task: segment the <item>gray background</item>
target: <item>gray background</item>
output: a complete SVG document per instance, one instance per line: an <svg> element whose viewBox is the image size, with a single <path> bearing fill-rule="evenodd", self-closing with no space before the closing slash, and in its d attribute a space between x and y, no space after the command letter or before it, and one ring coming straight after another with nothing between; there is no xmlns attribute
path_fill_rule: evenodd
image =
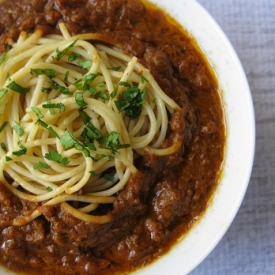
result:
<svg viewBox="0 0 275 275"><path fill-rule="evenodd" d="M234 221L221 241L213 251L190 275L214 275L218 274L233 275L275 274L275 214L274 210L275 200L275 0L197 0L212 16L222 28L234 47L241 61L247 76L251 91L254 104L256 120L256 144L255 159L250 183L242 205Z"/></svg>

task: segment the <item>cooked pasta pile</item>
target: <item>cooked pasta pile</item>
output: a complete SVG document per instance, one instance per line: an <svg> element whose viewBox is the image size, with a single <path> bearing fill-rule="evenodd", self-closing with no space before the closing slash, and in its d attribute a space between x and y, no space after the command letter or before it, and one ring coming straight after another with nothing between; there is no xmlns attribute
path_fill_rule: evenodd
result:
<svg viewBox="0 0 275 275"><path fill-rule="evenodd" d="M136 57L129 57L117 48L95 43L101 39L98 34L87 34L70 36L64 24L60 24L61 35L50 35L43 37L39 29L32 34L22 32L17 42L13 43L2 56L0 62L0 181L14 194L22 199L46 205L62 204L72 215L82 220L97 223L104 223L111 220L111 214L99 216L90 214L101 204L110 204L114 202L120 190L122 190L131 175L137 171L134 162L135 156L147 154L170 155L178 149L175 144L168 148L160 147L167 134L169 112L171 115L179 109L178 105L162 91L148 70L139 63ZM22 225L41 215L37 208L31 215L17 218L10 222L14 225Z"/></svg>

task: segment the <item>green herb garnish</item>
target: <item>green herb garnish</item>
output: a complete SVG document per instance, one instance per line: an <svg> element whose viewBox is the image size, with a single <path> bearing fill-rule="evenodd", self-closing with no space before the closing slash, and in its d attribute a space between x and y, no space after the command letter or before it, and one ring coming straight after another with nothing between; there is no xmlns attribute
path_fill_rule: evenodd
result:
<svg viewBox="0 0 275 275"><path fill-rule="evenodd" d="M12 158L8 156L5 156L5 160L6 162L11 161L12 161Z"/></svg>
<svg viewBox="0 0 275 275"><path fill-rule="evenodd" d="M49 77L50 78L56 77L57 76L57 72L55 70L51 69L31 69L31 73L38 75L45 75Z"/></svg>
<svg viewBox="0 0 275 275"><path fill-rule="evenodd" d="M142 84L146 82L149 83L149 81L145 76L141 74L140 76L141 78L141 82Z"/></svg>
<svg viewBox="0 0 275 275"><path fill-rule="evenodd" d="M84 69L90 69L92 65L92 61L88 60L85 60L77 62L78 65Z"/></svg>
<svg viewBox="0 0 275 275"><path fill-rule="evenodd" d="M1 66L4 61L5 61L7 53L8 53L11 48L11 47L12 46L8 45L5 51L1 56L0 60L0 64Z"/></svg>
<svg viewBox="0 0 275 275"><path fill-rule="evenodd" d="M70 71L66 71L64 78L64 80L66 83L67 85L69 81L68 82L69 72Z"/></svg>
<svg viewBox="0 0 275 275"><path fill-rule="evenodd" d="M104 142L106 150L107 149L111 150L111 151L114 155L117 151L118 150L122 148L126 148L130 146L129 144L121 144L119 138L120 134L116 132L112 131L114 132L109 133L105 139Z"/></svg>
<svg viewBox="0 0 275 275"><path fill-rule="evenodd" d="M51 92L52 91L52 87L42 87L41 91L44 93L48 93L47 94Z"/></svg>
<svg viewBox="0 0 275 275"><path fill-rule="evenodd" d="M41 112L39 108L37 107L31 107L32 111L36 114L38 118L43 118L44 116Z"/></svg>
<svg viewBox="0 0 275 275"><path fill-rule="evenodd" d="M66 149L70 149L68 148L74 147L75 149L80 151L83 152L84 156L86 157L90 157L90 153L88 149L71 134L70 132L66 131L65 131L63 135L62 135L60 139L62 144L65 148Z"/></svg>
<svg viewBox="0 0 275 275"><path fill-rule="evenodd" d="M68 165L70 161L69 161L67 157L65 157L63 158L60 154L55 151L51 151L53 152L47 153L45 154L45 158L49 160L54 161L61 164L66 166L67 165Z"/></svg>
<svg viewBox="0 0 275 275"><path fill-rule="evenodd" d="M110 155L101 154L100 156L99 154L99 159L106 158L107 158L111 161L115 160L114 159L114 156Z"/></svg>
<svg viewBox="0 0 275 275"><path fill-rule="evenodd" d="M87 75L86 75L79 79L73 84L78 90L83 91L89 90L91 86L92 82L97 76L97 74L89 74Z"/></svg>
<svg viewBox="0 0 275 275"><path fill-rule="evenodd" d="M111 92L111 97L112 99L116 97L118 91L118 87L121 86L128 87L128 88L132 86L128 83L129 82L122 81L120 82L119 82L117 87Z"/></svg>
<svg viewBox="0 0 275 275"><path fill-rule="evenodd" d="M81 118L84 123L84 124L88 124L90 121L90 117L85 113L83 108L79 108L81 109L78 109L79 114Z"/></svg>
<svg viewBox="0 0 275 275"><path fill-rule="evenodd" d="M109 182L115 183L115 178L111 175L107 173L105 173L105 175L104 173L102 177L108 181L111 181Z"/></svg>
<svg viewBox="0 0 275 275"><path fill-rule="evenodd" d="M23 146L21 142L19 140L18 145L20 149L20 150L12 152L12 155L20 156L25 154L27 152L27 148Z"/></svg>
<svg viewBox="0 0 275 275"><path fill-rule="evenodd" d="M97 139L95 140L97 140L103 137L103 135L90 121L86 126L87 132L87 136L89 140Z"/></svg>
<svg viewBox="0 0 275 275"><path fill-rule="evenodd" d="M132 86L127 82L123 81L121 81L120 83L119 81L119 86L123 86L128 88Z"/></svg>
<svg viewBox="0 0 275 275"><path fill-rule="evenodd" d="M125 114L132 119L134 119L138 117L141 113L142 107L144 103L144 98L146 93L146 89L140 90L138 87L132 86L128 88L123 92L121 94L120 100L114 102L119 112L125 111Z"/></svg>
<svg viewBox="0 0 275 275"><path fill-rule="evenodd" d="M37 124L48 130L51 134L60 139L60 138L56 131L50 126L46 123L40 119L38 119L36 123Z"/></svg>
<svg viewBox="0 0 275 275"><path fill-rule="evenodd" d="M25 88L20 85L14 81L12 82L8 85L6 86L10 89L23 95L24 95L30 91L30 88Z"/></svg>
<svg viewBox="0 0 275 275"><path fill-rule="evenodd" d="M98 91L100 92L96 92L94 96L95 98L99 98L104 100L108 100L109 98L109 96L107 92L105 91Z"/></svg>
<svg viewBox="0 0 275 275"><path fill-rule="evenodd" d="M5 143L2 142L1 144L1 148L6 152L7 152L7 148L5 144Z"/></svg>
<svg viewBox="0 0 275 275"><path fill-rule="evenodd" d="M53 58L59 61L70 49L74 46L78 39L76 39L76 40L71 43L71 44L61 51L57 48L56 51L57 55L56 53L56 57Z"/></svg>
<svg viewBox="0 0 275 275"><path fill-rule="evenodd" d="M48 169L50 168L50 165L47 164L40 161L36 163L33 167L34 170L41 168Z"/></svg>
<svg viewBox="0 0 275 275"><path fill-rule="evenodd" d="M24 135L24 131L18 122L14 122L17 124L11 128L17 133L17 135L21 136L20 137Z"/></svg>
<svg viewBox="0 0 275 275"><path fill-rule="evenodd" d="M87 140L92 141L95 139L97 140L102 138L103 136L103 135L90 121L90 120L89 116L85 113L83 109L80 108L78 111L83 122L84 122L85 126L85 127L82 133L82 137L85 139L89 139Z"/></svg>
<svg viewBox="0 0 275 275"><path fill-rule="evenodd" d="M77 143L78 143L78 141L70 132L66 131L65 131L63 135L60 138L60 140L62 144L65 148L66 149L68 149L72 147Z"/></svg>
<svg viewBox="0 0 275 275"><path fill-rule="evenodd" d="M65 112L65 108L66 109L64 104L62 103L46 103L48 104L43 104L42 107L46 109L59 109L60 111L61 112Z"/></svg>
<svg viewBox="0 0 275 275"><path fill-rule="evenodd" d="M101 88L105 88L106 86L106 82L101 82L97 85Z"/></svg>
<svg viewBox="0 0 275 275"><path fill-rule="evenodd" d="M118 67L107 68L114 71L119 71L121 68L121 66L116 66Z"/></svg>
<svg viewBox="0 0 275 275"><path fill-rule="evenodd" d="M6 120L5 123L4 121L0 127L0 134L8 124L8 123Z"/></svg>
<svg viewBox="0 0 275 275"><path fill-rule="evenodd" d="M82 108L86 107L87 105L87 103L85 101L82 93L77 92L75 95L75 100L78 105Z"/></svg>
<svg viewBox="0 0 275 275"><path fill-rule="evenodd" d="M65 86L60 85L54 80L53 79L49 79L50 84L51 84L53 89L59 91L63 94L66 95L72 95L73 93L68 90Z"/></svg>
<svg viewBox="0 0 275 275"><path fill-rule="evenodd" d="M80 55L74 52L73 52L69 55L68 60L70 62L71 62L75 60L79 57L80 57Z"/></svg>
<svg viewBox="0 0 275 275"><path fill-rule="evenodd" d="M0 90L0 100L3 96L4 98L4 96L8 91L8 90L3 88L3 89Z"/></svg>

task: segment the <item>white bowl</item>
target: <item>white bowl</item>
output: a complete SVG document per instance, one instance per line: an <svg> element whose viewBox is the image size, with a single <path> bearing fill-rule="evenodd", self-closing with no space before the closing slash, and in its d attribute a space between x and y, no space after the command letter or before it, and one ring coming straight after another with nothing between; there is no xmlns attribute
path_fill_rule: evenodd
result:
<svg viewBox="0 0 275 275"><path fill-rule="evenodd" d="M153 263L133 273L133 275L183 275L188 273L198 265L214 248L223 236L232 222L239 208L245 194L248 185L254 157L255 133L254 114L252 101L250 92L244 72L239 60L229 41L219 27L207 12L194 0L182 0L178 1L164 0L149 0L155 3L179 22L195 39L200 47L207 57L217 76L222 94L227 125L227 135L226 154L222 180L216 191L213 199L205 214L198 224L171 249L171 251ZM0 267L0 275L13 274L7 271Z"/></svg>
<svg viewBox="0 0 275 275"><path fill-rule="evenodd" d="M217 24L209 14L195 0L182 0L178 1L164 0L149 0L163 9L174 18L193 36L211 64L217 76L222 95L221 96L224 106L227 128L227 136L225 160L222 179L215 193L212 201L203 217L197 225L173 247L171 251L152 264L134 273L134 275L151 275L155 274L162 275L183 275L188 273L196 267L214 248L226 232L233 220L240 206L246 191L249 181L253 163L255 142L255 127L254 110L250 91L244 71L236 53L225 35Z"/></svg>

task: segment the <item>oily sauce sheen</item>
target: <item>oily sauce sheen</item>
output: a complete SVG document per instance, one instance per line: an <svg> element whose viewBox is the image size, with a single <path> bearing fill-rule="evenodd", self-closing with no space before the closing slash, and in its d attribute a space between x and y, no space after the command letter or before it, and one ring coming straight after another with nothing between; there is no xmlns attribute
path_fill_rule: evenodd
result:
<svg viewBox="0 0 275 275"><path fill-rule="evenodd" d="M5 221L37 208L37 204L21 200L13 195L0 183L0 261L2 265L18 272L30 274L55 274L92 274L96 275L119 274L139 268L164 254L182 235L188 231L204 212L219 181L224 154L225 138L224 118L216 80L205 58L196 46L194 41L171 19L153 5L135 0L7 0L0 4L0 29L2 54L12 38L15 42L22 30L32 32L39 27L45 34L58 33L58 24L64 21L71 35L90 32L99 32L105 36L106 40L119 46L128 54L137 56L142 64L149 68L162 89L182 107L181 117L171 117L170 128L181 136L184 145L181 151L169 157L158 157L151 155L138 159L136 165L140 172L132 177L114 206L116 217L114 221L100 226L81 221L71 216L59 206L39 207L43 215L26 225L20 227L8 226ZM168 134L167 145L175 137Z"/></svg>

